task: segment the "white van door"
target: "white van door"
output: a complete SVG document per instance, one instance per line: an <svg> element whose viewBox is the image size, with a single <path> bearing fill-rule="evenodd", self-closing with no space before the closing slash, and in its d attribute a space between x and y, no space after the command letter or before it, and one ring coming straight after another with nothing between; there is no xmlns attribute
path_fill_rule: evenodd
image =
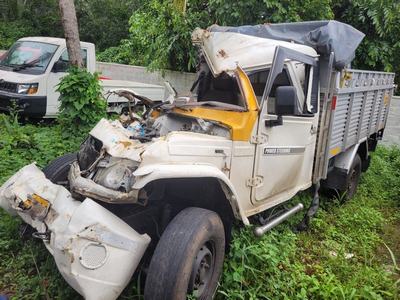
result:
<svg viewBox="0 0 400 300"><path fill-rule="evenodd" d="M262 142L257 145L256 150L251 196L253 205L262 205L272 206L289 199L300 190L308 188L312 183L312 173L314 152L316 141L316 130L318 123L318 97L313 100L312 91L314 89L314 96L318 94L318 86L312 88L313 72L313 67L300 62L282 64L281 70L276 73L269 87L268 96L263 97L261 105L261 111L257 134ZM295 91L297 104L293 114L278 116L275 112L275 94L278 87L293 87ZM273 73L273 66L270 72L266 72ZM269 74L268 80L272 79Z"/></svg>
<svg viewBox="0 0 400 300"><path fill-rule="evenodd" d="M49 74L47 82L47 108L46 117L55 117L58 113L60 104L59 99L60 95L57 91L57 86L63 76L67 75L67 71L70 65L67 49L65 49L60 56L55 62ZM81 52L85 68L87 65L87 49L82 48Z"/></svg>

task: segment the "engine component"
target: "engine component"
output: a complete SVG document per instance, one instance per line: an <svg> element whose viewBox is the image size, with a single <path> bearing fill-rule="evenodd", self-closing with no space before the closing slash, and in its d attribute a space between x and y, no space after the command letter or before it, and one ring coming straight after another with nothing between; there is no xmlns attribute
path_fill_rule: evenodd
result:
<svg viewBox="0 0 400 300"><path fill-rule="evenodd" d="M137 169L138 163L129 159L117 158L107 155L104 159L100 160L97 165L96 170L93 177L93 181L105 187L118 191L126 193L131 191L134 183L134 179L133 172Z"/></svg>
<svg viewBox="0 0 400 300"><path fill-rule="evenodd" d="M109 203L137 203L145 206L148 198L140 193L143 190L138 190L132 189L128 192L122 192L114 190L99 184L90 179L81 176L81 171L77 162L74 162L71 166L68 177L71 192L94 199Z"/></svg>

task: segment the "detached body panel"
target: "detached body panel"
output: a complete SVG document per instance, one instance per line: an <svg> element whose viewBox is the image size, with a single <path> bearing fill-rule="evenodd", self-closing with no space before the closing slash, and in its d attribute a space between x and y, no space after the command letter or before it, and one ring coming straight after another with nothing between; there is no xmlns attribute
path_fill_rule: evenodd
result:
<svg viewBox="0 0 400 300"><path fill-rule="evenodd" d="M86 299L113 299L117 298L129 281L144 253L150 241L150 237L145 234L141 235L115 215L87 197L83 202L76 201L64 187L51 183L35 165L31 164L23 168L7 181L0 189L0 206L12 214L17 213L24 221L39 231L39 236L43 237L45 245L54 257L55 261L60 272L67 282Z"/></svg>

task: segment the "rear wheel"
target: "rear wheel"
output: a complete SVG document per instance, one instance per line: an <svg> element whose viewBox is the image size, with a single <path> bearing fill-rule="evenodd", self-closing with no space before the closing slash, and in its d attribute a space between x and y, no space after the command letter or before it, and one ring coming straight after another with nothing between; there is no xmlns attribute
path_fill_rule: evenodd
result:
<svg viewBox="0 0 400 300"><path fill-rule="evenodd" d="M76 153L69 153L57 158L52 161L43 169L43 173L44 173L47 179L56 184L62 185L66 187L68 186L68 174L72 163L78 159Z"/></svg>
<svg viewBox="0 0 400 300"><path fill-rule="evenodd" d="M342 191L344 194L345 200L349 200L353 198L357 190L358 185L360 180L362 167L362 162L360 157L357 153L353 161L351 168L350 168L346 183L346 189Z"/></svg>
<svg viewBox="0 0 400 300"><path fill-rule="evenodd" d="M225 249L225 237L223 224L218 214L212 211L200 208L191 207L183 210L171 221L162 235L151 260L145 285L144 295L146 300L150 300L154 299L161 300L185 300L189 294L198 299L212 299L217 287L218 281L222 271Z"/></svg>

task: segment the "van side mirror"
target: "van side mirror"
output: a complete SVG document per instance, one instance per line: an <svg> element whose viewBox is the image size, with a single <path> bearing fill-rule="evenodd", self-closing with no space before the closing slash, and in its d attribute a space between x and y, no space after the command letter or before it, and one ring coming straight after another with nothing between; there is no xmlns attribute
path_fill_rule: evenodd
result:
<svg viewBox="0 0 400 300"><path fill-rule="evenodd" d="M291 86L280 86L276 88L275 97L274 113L279 117L275 120L266 120L265 123L266 126L269 127L279 126L283 124L282 116L287 115L295 115L296 110L297 98L296 91L295 87Z"/></svg>
<svg viewBox="0 0 400 300"><path fill-rule="evenodd" d="M55 73L62 72L66 72L68 68L68 63L61 60L59 60L55 62L52 68L51 72Z"/></svg>

